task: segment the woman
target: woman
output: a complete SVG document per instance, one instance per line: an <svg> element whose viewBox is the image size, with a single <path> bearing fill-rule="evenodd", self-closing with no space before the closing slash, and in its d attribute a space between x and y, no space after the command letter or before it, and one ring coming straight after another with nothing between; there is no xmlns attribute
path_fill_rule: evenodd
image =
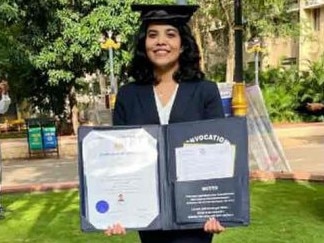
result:
<svg viewBox="0 0 324 243"><path fill-rule="evenodd" d="M6 80L2 80L0 83L0 114L2 114L6 113L8 109L11 102L11 100L8 94L9 86L7 81Z"/></svg>
<svg viewBox="0 0 324 243"><path fill-rule="evenodd" d="M114 125L130 125L163 124L192 121L224 117L221 99L216 85L209 81L204 80L204 75L200 68L200 57L198 48L187 22L198 6L160 5L133 5L133 10L142 12L141 17L142 21L129 74L136 81L123 86L120 90L117 97L113 118ZM212 242L212 233L219 233L225 230L215 218L206 221L204 229L163 231L139 231L142 243L150 242L154 243L179 242L187 243L194 242ZM106 230L106 235L125 234L125 230L122 225L116 224Z"/></svg>

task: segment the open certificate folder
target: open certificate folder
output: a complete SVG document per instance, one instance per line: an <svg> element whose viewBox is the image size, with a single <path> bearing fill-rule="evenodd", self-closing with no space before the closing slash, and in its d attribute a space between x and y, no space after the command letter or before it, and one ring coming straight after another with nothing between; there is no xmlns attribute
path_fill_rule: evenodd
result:
<svg viewBox="0 0 324 243"><path fill-rule="evenodd" d="M249 221L249 198L248 187L249 175L247 155L247 130L245 118L225 118L194 122L179 123L162 126L157 125L110 127L106 126L86 127L79 127L78 140L80 187L81 227L83 231L102 230L115 223L119 222L128 229L162 230L201 228L206 220L210 217L216 217L226 226L234 226L247 225Z"/></svg>

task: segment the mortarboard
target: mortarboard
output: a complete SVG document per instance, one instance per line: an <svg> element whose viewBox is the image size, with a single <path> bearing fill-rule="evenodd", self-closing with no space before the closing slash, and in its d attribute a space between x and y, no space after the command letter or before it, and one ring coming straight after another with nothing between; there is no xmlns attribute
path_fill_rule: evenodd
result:
<svg viewBox="0 0 324 243"><path fill-rule="evenodd" d="M141 12L140 20L141 18L142 22L172 22L186 24L194 13L199 7L199 5L177 5L149 4L133 4L132 7L132 11L137 11Z"/></svg>

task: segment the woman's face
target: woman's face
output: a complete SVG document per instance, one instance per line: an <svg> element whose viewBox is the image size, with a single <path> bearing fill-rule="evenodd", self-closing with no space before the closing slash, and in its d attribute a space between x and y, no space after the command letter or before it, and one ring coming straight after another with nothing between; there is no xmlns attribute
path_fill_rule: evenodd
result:
<svg viewBox="0 0 324 243"><path fill-rule="evenodd" d="M150 24L147 30L145 43L146 53L149 59L153 64L156 69L166 70L170 69L174 70L178 69L179 64L178 60L181 52L181 40L180 35L178 29L171 25L154 24Z"/></svg>

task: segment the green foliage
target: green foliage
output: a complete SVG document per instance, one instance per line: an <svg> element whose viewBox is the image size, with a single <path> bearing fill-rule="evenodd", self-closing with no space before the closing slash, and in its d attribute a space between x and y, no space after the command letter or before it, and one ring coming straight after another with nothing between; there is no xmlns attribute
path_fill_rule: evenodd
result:
<svg viewBox="0 0 324 243"><path fill-rule="evenodd" d="M0 22L2 22L13 21L17 19L19 15L19 10L17 4L16 5L15 1L9 0L1 0L0 5Z"/></svg>
<svg viewBox="0 0 324 243"><path fill-rule="evenodd" d="M299 81L298 71L296 67L291 67L290 69L274 68L261 73L260 76L260 82L267 109L272 121L277 122L286 122L299 121L300 117L296 111L299 105L298 100L298 94L302 87Z"/></svg>
<svg viewBox="0 0 324 243"><path fill-rule="evenodd" d="M17 131L12 132L8 132L0 133L0 138L1 140L6 139L24 138L28 137L27 136L27 132L24 130L22 131L15 132Z"/></svg>
<svg viewBox="0 0 324 243"><path fill-rule="evenodd" d="M275 35L286 36L293 36L299 34L299 26L297 20L298 18L294 14L287 11L290 5L287 1L277 0L248 0L242 1L243 19L245 28L246 40L254 36L271 36ZM199 10L204 14L202 22L205 26L200 26L204 29L210 29L215 22L222 22L223 28L217 31L223 33L223 35L228 35L228 31L234 22L234 6L233 1L221 0L217 1L213 0L198 0L197 2L203 7ZM215 41L219 41L216 38Z"/></svg>
<svg viewBox="0 0 324 243"><path fill-rule="evenodd" d="M138 26L138 14L131 11L130 6L135 0L100 0L78 1L56 0L16 1L3 0L0 4L0 76L6 76L9 81L12 99L18 103L27 97L32 104L39 107L41 111L46 113L51 109L58 115L64 114L64 100L70 93L71 89L79 87L77 80L83 77L85 73L92 73L96 71L107 74L110 72L108 56L108 52L100 49L99 40L100 35L111 29L115 35L121 35L122 43L121 48L114 51L114 69L117 74L130 60L134 32ZM171 1L144 1L137 1L145 3L152 2L173 2ZM57 95L52 94L59 91Z"/></svg>
<svg viewBox="0 0 324 243"><path fill-rule="evenodd" d="M289 95L287 95L287 90L286 88L282 86L272 85L265 85L263 90L263 94L268 112L270 117L273 122L294 122L299 120L298 115L295 111L296 101L293 96Z"/></svg>
<svg viewBox="0 0 324 243"><path fill-rule="evenodd" d="M87 73L93 73L98 71L109 75L111 71L110 67L108 51L100 49L99 38L109 30L113 32L113 39L119 34L121 38L121 47L114 51L114 72L119 73L124 66L130 61L134 33L138 25L138 13L132 12L130 6L135 1L131 0L118 1L120 0L102 0L100 1L67 1L47 2L43 3L45 9L39 15L46 19L45 23L38 23L37 18L33 24L33 28L38 27L37 37L31 36L33 47L38 51L34 53L31 60L35 68L41 70L48 79L47 87L56 87L59 85L64 85L69 88L63 90L63 97L69 95L72 88L78 89L77 81ZM52 96L43 94L43 97L47 99ZM56 111L62 111L62 108L57 108ZM154 1L157 2L172 2L170 1ZM45 103L38 101L38 105ZM57 104L52 101L48 103ZM140 1L148 3L150 1Z"/></svg>
<svg viewBox="0 0 324 243"><path fill-rule="evenodd" d="M213 66L210 71L206 74L207 78L208 78L216 82L224 82L226 79L226 64L217 64Z"/></svg>
<svg viewBox="0 0 324 243"><path fill-rule="evenodd" d="M223 62L227 61L226 80L228 82L232 82L234 78L234 64L235 52L233 35L235 30L234 26L235 20L234 7L237 2L235 1L221 0L198 0L198 2L201 7L198 14L199 18L196 22L200 23L198 29L202 40L202 47L210 48L211 44L216 48L218 57L213 57L209 59L214 59ZM247 0L242 2L242 17L244 29L243 34L244 34L243 39L247 41L254 37L258 37L262 40L263 37L274 36L295 36L299 34L298 16L287 11L289 5L285 1L279 0ZM212 65L210 66L209 60L205 64L208 71ZM209 49L203 55L208 56Z"/></svg>
<svg viewBox="0 0 324 243"><path fill-rule="evenodd" d="M114 70L118 74L122 66L129 62L131 57L130 53L132 46L133 35L138 25L138 13L132 12L130 6L134 1L130 0L121 1L117 0L101 1L78 1L66 8L58 9L54 9L56 21L60 26L60 30L48 45L42 47L42 51L35 57L34 62L36 67L47 71L49 75L49 82L53 83L57 83L61 80L73 83L75 79L80 77L85 73L91 73L98 69L109 75L110 71L107 51L100 49L99 40L101 34L105 34L109 30L113 32L113 39L116 35L120 35L122 43L121 48L114 51Z"/></svg>
<svg viewBox="0 0 324 243"><path fill-rule="evenodd" d="M14 30L12 26L8 26L8 24L14 22L18 16L18 10L16 5L9 1L2 0L0 3L0 78L4 76L6 76L5 70L9 65L10 67L10 51L8 50L14 41Z"/></svg>
<svg viewBox="0 0 324 243"><path fill-rule="evenodd" d="M286 11L289 9L290 5L288 1L276 0L247 0L243 6L244 15L246 22L246 33L248 37L259 36L295 36L299 34L299 30L298 17L292 12Z"/></svg>
<svg viewBox="0 0 324 243"><path fill-rule="evenodd" d="M261 87L265 101L266 106L270 117L273 122L295 122L302 121L306 122L317 121L323 121L323 117L319 114L307 110L305 105L309 102L324 102L324 59L323 57L318 61L309 64L309 71L298 72L297 67L293 66L286 68L273 68L260 72L259 78ZM245 76L252 79L252 73L255 69L250 69L246 70Z"/></svg>
<svg viewBox="0 0 324 243"><path fill-rule="evenodd" d="M316 62L311 63L310 61L309 64L309 69L306 71L302 72L302 76L301 80L300 80L303 86L303 90L299 94L301 103L314 102L323 102L324 100L324 55L322 55L320 59Z"/></svg>

